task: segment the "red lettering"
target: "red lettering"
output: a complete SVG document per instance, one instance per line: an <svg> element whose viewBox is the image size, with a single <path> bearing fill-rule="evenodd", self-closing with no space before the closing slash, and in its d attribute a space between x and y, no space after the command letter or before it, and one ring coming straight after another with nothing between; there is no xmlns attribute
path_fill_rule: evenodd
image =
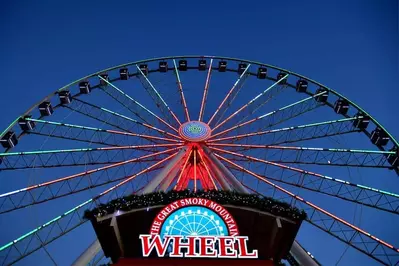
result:
<svg viewBox="0 0 399 266"><path fill-rule="evenodd" d="M225 258L233 258L237 257L237 252L234 247L234 237L228 236L220 236L219 238L218 236L219 246L219 252L218 257Z"/></svg>
<svg viewBox="0 0 399 266"><path fill-rule="evenodd" d="M199 253L200 257L217 257L217 253L214 245L216 241L216 237L212 236L199 236L200 244L200 248Z"/></svg>
<svg viewBox="0 0 399 266"><path fill-rule="evenodd" d="M247 247L247 243L248 237L246 236L237 236L235 237L238 241L238 250L239 248L238 254L238 258L258 258L258 250L253 250L252 253L248 253Z"/></svg>
<svg viewBox="0 0 399 266"><path fill-rule="evenodd" d="M196 248L195 241L196 237L194 236L187 236L184 238L181 236L173 236L174 241L173 242L173 247L172 252L168 255L171 257L183 257L183 254L181 250L183 248L187 249L187 251L184 255L184 257L197 257L198 255L195 251L195 246ZM186 241L188 242L183 242L184 239L188 240Z"/></svg>
<svg viewBox="0 0 399 266"><path fill-rule="evenodd" d="M160 235L142 235L138 236L140 237L142 244L143 257L148 257L155 246L156 253L157 251L158 256L162 257L165 255L168 245L171 240L170 236L166 236L163 240L165 241L162 241Z"/></svg>
<svg viewBox="0 0 399 266"><path fill-rule="evenodd" d="M186 205L192 205L192 199L190 198L188 199L184 199Z"/></svg>

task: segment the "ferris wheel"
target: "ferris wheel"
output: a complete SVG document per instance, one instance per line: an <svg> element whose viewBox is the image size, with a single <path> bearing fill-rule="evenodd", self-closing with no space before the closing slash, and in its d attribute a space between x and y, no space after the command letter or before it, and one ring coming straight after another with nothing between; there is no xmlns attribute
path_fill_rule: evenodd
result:
<svg viewBox="0 0 399 266"><path fill-rule="evenodd" d="M399 265L399 232L395 224L399 224L399 191L398 187L399 161L399 143L371 114L338 92L302 75L274 66L246 60L214 56L175 56L138 61L106 69L79 79L53 92L13 121L0 135L1 144L4 149L0 156L0 221L1 227L0 265L34 265L41 260L44 265L71 264L64 259L79 256L95 239L95 234L83 215L84 211L116 198L133 193L146 193L161 190L232 190L276 198L306 211L307 218L296 239L311 253L328 258L325 264L339 262L347 257L361 265ZM163 233L188 235L201 234L223 235L227 229L225 224L209 211L197 207L189 210L181 209L166 222ZM100 251L91 263L95 265L105 260Z"/></svg>

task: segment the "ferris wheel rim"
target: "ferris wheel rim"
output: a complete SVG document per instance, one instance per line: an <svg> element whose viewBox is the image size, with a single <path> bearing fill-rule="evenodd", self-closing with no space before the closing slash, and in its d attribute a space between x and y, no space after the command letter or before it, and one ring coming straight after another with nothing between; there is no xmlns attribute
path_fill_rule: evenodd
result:
<svg viewBox="0 0 399 266"><path fill-rule="evenodd" d="M0 138L17 123L20 118L28 114L41 103L47 100L49 100L58 93L89 78L94 77L107 72L134 65L157 61L179 59L211 59L228 60L238 62L242 62L274 69L280 71L307 81L319 86L324 89L347 101L360 112L368 116L375 125L381 128L390 138L393 143L399 148L399 141L376 119L372 115L357 104L342 94L315 80L297 73L277 66L250 60L223 56L199 55L179 55L177 56L172 56L152 58L126 63L101 70L88 75L71 82L68 84L56 90L49 94L40 101L34 104L21 115L11 122L7 128L0 133ZM78 95L74 95L74 97L79 97L79 93ZM159 72L159 69L154 71Z"/></svg>

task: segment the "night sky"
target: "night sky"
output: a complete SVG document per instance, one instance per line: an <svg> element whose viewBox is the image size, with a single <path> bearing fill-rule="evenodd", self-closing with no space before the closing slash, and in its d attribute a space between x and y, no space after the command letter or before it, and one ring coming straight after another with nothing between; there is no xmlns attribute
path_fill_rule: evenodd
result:
<svg viewBox="0 0 399 266"><path fill-rule="evenodd" d="M343 94L369 112L395 137L399 137L398 110L397 106L399 97L398 82L398 2L393 0L377 1L366 0L328 1L307 0L303 1L135 1L44 1L3 1L0 10L0 70L2 81L0 87L0 102L2 106L0 117L0 132L26 110L50 93L79 78L108 67L149 58L177 55L214 55L248 59L282 67L311 78ZM0 246L5 244L62 213L90 197L90 193L83 193L70 202L64 199L33 209L20 210L0 218ZM374 261L350 248L339 260L347 246L317 230L314 234L305 227L298 239L325 265L365 265L379 265ZM94 238L91 226L86 224L84 228L65 236L61 242L56 241L49 246L48 250L58 265L69 265ZM367 229L396 246L399 246L399 231L393 226L399 222L397 217L363 209L364 213L351 209L347 211L361 225L372 220ZM0 193L37 183L41 171L31 172L24 170L17 173L0 175ZM375 174L371 171L363 176L365 182L398 193L397 181L385 183L384 171ZM53 265L46 252L40 251L16 265ZM340 201L325 201L326 205L332 204L339 207ZM218 90L208 97L220 97ZM389 172L390 178L398 178Z"/></svg>

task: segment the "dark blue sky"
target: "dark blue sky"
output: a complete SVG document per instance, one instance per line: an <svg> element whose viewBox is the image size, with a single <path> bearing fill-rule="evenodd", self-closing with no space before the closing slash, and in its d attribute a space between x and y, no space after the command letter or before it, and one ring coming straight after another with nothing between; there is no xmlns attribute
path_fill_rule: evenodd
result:
<svg viewBox="0 0 399 266"><path fill-rule="evenodd" d="M397 105L399 97L398 82L398 2L393 0L377 1L366 0L312 1L204 1L120 1L116 2L100 1L3 1L0 13L0 71L2 79L0 87L0 101L2 108L0 119L1 130L32 105L51 92L74 80L96 71L119 64L153 57L195 54L228 56L253 60L279 66L312 78L342 93L368 111L398 139L399 133ZM341 265L355 265L350 255ZM320 259L329 258L327 252L319 252ZM328 266L335 263L323 260Z"/></svg>

